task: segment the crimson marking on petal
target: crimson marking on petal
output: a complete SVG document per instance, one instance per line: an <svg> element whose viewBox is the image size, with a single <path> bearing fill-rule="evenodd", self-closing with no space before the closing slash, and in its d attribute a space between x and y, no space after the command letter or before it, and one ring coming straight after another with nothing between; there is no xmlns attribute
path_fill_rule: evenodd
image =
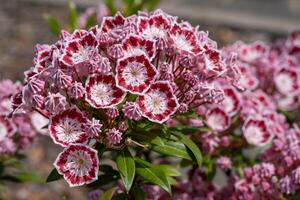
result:
<svg viewBox="0 0 300 200"><path fill-rule="evenodd" d="M206 119L205 121L208 126L212 129L216 131L223 131L229 128L230 124L230 118L226 112L222 109L220 107L216 107L211 109L206 113Z"/></svg>
<svg viewBox="0 0 300 200"><path fill-rule="evenodd" d="M196 36L194 32L188 28L180 24L175 24L169 33L169 35L173 40L175 47L180 51L185 51L190 52L196 55L202 52L202 49L201 49Z"/></svg>
<svg viewBox="0 0 300 200"><path fill-rule="evenodd" d="M84 143L88 140L88 136L83 130L83 129L82 125L87 122L87 118L75 107L73 107L58 114L53 116L50 120L49 132L51 137L55 143L60 145L64 147L69 145L73 143Z"/></svg>
<svg viewBox="0 0 300 200"><path fill-rule="evenodd" d="M59 174L63 175L65 180L66 180L70 187L80 186L86 184L88 184L98 179L98 172L99 162L97 154L98 154L96 150L84 145L79 144L75 144L67 147L60 153L53 164L57 170Z"/></svg>
<svg viewBox="0 0 300 200"><path fill-rule="evenodd" d="M155 54L155 42L152 40L143 38L137 35L130 34L132 35L127 36L123 42L122 44L123 48L125 51L125 57L133 56L134 55L138 55L142 53L146 54L149 58L151 60L154 58Z"/></svg>
<svg viewBox="0 0 300 200"><path fill-rule="evenodd" d="M279 71L275 73L274 78L275 85L277 89L281 94L288 95L294 95L299 93L300 89L300 80L299 75L295 70L288 68L283 68L279 70Z"/></svg>
<svg viewBox="0 0 300 200"><path fill-rule="evenodd" d="M262 146L269 142L272 139L273 135L270 131L268 127L267 122L263 119L258 118L260 117L253 118L255 117L249 117L244 124L243 129L242 127L244 138L245 136L246 141L250 144L258 146Z"/></svg>
<svg viewBox="0 0 300 200"><path fill-rule="evenodd" d="M172 26L166 17L161 14L157 14L147 18L149 17L139 17L137 24L139 33L141 33L145 38L154 39L162 39L166 37L168 32Z"/></svg>
<svg viewBox="0 0 300 200"><path fill-rule="evenodd" d="M223 101L222 102L223 107L224 105L224 110L231 116L235 115L239 110L240 108L240 100L238 94L234 88L228 87L223 89L225 95L223 96L225 97Z"/></svg>
<svg viewBox="0 0 300 200"><path fill-rule="evenodd" d="M0 117L0 142L4 140L7 137L9 137L13 135L16 130L15 126L13 126L12 122L9 120L5 119L2 117Z"/></svg>
<svg viewBox="0 0 300 200"><path fill-rule="evenodd" d="M156 69L151 63L149 59L144 55L143 54L141 55L128 57L118 61L116 68L116 80L117 86L121 88L126 91L128 91L134 94L143 94L148 90L150 86L153 82L158 73Z"/></svg>
<svg viewBox="0 0 300 200"><path fill-rule="evenodd" d="M149 89L143 96L139 96L137 100L138 105L140 109L142 115L151 121L159 123L162 123L168 120L171 115L174 114L179 106L179 104L171 86L170 86L169 82L165 81L158 81L154 83L153 83Z"/></svg>
<svg viewBox="0 0 300 200"><path fill-rule="evenodd" d="M109 108L121 103L126 95L126 92L116 86L116 84L115 77L111 75L91 75L93 76L89 76L86 82L86 101L92 106L96 108Z"/></svg>

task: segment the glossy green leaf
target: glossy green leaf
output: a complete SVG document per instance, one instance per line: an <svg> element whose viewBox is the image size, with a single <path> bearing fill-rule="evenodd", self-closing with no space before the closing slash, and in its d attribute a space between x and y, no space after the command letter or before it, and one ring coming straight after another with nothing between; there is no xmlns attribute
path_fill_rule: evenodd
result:
<svg viewBox="0 0 300 200"><path fill-rule="evenodd" d="M117 189L117 187L114 187L110 189L103 193L103 195L98 199L101 200L111 200L114 194Z"/></svg>
<svg viewBox="0 0 300 200"><path fill-rule="evenodd" d="M135 174L135 162L129 151L127 149L122 151L118 154L118 155L116 159L117 166L123 182L127 192L129 191L132 185Z"/></svg>
<svg viewBox="0 0 300 200"><path fill-rule="evenodd" d="M154 166L150 163L144 160L137 157L134 158L137 163L141 166L146 167L150 167Z"/></svg>
<svg viewBox="0 0 300 200"><path fill-rule="evenodd" d="M145 181L155 184L159 186L170 194L171 194L171 188L169 183L167 177L164 172L156 168L148 167L144 168L137 168L136 171L140 176L144 178Z"/></svg>
<svg viewBox="0 0 300 200"><path fill-rule="evenodd" d="M47 178L46 181L47 182L51 182L61 179L63 176L59 174L57 170L56 169L55 167L50 173Z"/></svg>
<svg viewBox="0 0 300 200"><path fill-rule="evenodd" d="M157 165L153 167L156 168L157 168L161 170L168 176L181 176L181 174L177 169L170 165Z"/></svg>
<svg viewBox="0 0 300 200"><path fill-rule="evenodd" d="M195 156L197 163L199 166L199 168L202 164L202 154L200 150L196 144L190 139L185 135L179 132L175 131L173 131L172 134L176 136L193 154Z"/></svg>
<svg viewBox="0 0 300 200"><path fill-rule="evenodd" d="M152 150L156 151L157 152L165 155L174 156L181 158L187 159L188 160L192 160L191 156L189 155L188 150L185 145L179 142L175 142L167 141L160 145L152 145Z"/></svg>
<svg viewBox="0 0 300 200"><path fill-rule="evenodd" d="M49 15L45 15L44 17L46 21L48 26L52 33L53 33L57 36L59 36L60 32L61 29L58 20L53 17Z"/></svg>

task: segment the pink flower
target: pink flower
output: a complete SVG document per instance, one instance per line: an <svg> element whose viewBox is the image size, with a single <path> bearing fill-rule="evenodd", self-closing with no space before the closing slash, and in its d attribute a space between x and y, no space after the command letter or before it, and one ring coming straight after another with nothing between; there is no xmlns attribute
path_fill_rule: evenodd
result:
<svg viewBox="0 0 300 200"><path fill-rule="evenodd" d="M17 149L16 145L13 141L13 140L9 138L5 138L5 139L0 141L0 154L10 154L15 153Z"/></svg>
<svg viewBox="0 0 300 200"><path fill-rule="evenodd" d="M147 118L151 121L159 123L162 123L168 120L171 115L174 114L179 106L176 96L174 94L173 90L168 82L163 81L159 81L154 83L153 83L148 91L143 96L139 96L137 100L138 105L140 109L142 116L146 117Z"/></svg>
<svg viewBox="0 0 300 200"><path fill-rule="evenodd" d="M122 102L126 94L125 92L116 86L115 79L112 75L92 75L94 76L89 76L86 83L86 101L92 106L96 108L108 108L117 105Z"/></svg>
<svg viewBox="0 0 300 200"><path fill-rule="evenodd" d="M289 68L283 68L281 69L275 73L274 78L274 82L278 91L282 94L285 95L290 95L299 94L300 90L300 80L299 73L293 69Z"/></svg>
<svg viewBox="0 0 300 200"><path fill-rule="evenodd" d="M141 115L140 110L138 106L135 102L127 102L123 105L123 109L122 110L125 116L130 119L137 121L141 119L142 116Z"/></svg>
<svg viewBox="0 0 300 200"><path fill-rule="evenodd" d="M140 17L138 23L138 29L139 33L143 35L146 38L153 39L157 39L166 37L166 33L170 30L171 25L169 21L164 14L160 14L158 15L153 15L149 17Z"/></svg>
<svg viewBox="0 0 300 200"><path fill-rule="evenodd" d="M74 82L68 89L68 92L69 96L75 99L79 99L83 97L85 93L85 89L82 84L83 83L78 82Z"/></svg>
<svg viewBox="0 0 300 200"><path fill-rule="evenodd" d="M269 142L272 139L273 135L269 130L267 122L263 119L260 119L260 117L251 117L245 121L243 128L243 134L247 142L252 145L258 146L262 146Z"/></svg>
<svg viewBox="0 0 300 200"><path fill-rule="evenodd" d="M87 118L76 108L71 108L69 109L64 111L58 114L53 116L50 120L49 130L51 138L52 138L55 143L65 147L71 144L76 143L85 143L88 139L89 138L88 134L84 131L83 126L87 121Z"/></svg>
<svg viewBox="0 0 300 200"><path fill-rule="evenodd" d="M88 184L98 179L98 171L99 163L98 158L97 151L87 146L77 144L75 145L71 145L67 147L59 154L54 163L55 168L57 169L58 173L64 176L64 178L68 183L70 187L80 186L86 184Z"/></svg>
<svg viewBox="0 0 300 200"><path fill-rule="evenodd" d="M84 125L83 123L84 130L89 136L94 137L92 136L97 136L101 131L102 126L104 126L99 122L101 121L94 118L92 118L91 122L89 119Z"/></svg>
<svg viewBox="0 0 300 200"><path fill-rule="evenodd" d="M53 94L55 93L49 93L45 100L45 108L51 113L57 113L65 110L67 106L66 98L62 95L59 93Z"/></svg>
<svg viewBox="0 0 300 200"><path fill-rule="evenodd" d="M116 82L117 86L126 91L128 91L134 94L141 94L145 93L153 82L157 74L157 71L155 67L151 64L149 59L144 55L142 54L143 55L128 57L121 60L117 63L116 71Z"/></svg>
<svg viewBox="0 0 300 200"><path fill-rule="evenodd" d="M196 55L201 53L202 49L201 49L196 36L193 30L184 26L182 25L184 24L175 24L171 29L169 33L170 34L170 38L173 40L174 46L178 51L184 51L195 54Z"/></svg>
<svg viewBox="0 0 300 200"><path fill-rule="evenodd" d="M206 117L205 122L212 130L220 132L224 131L229 128L230 124L230 118L226 112L219 107L215 107L215 108L208 110L207 114L206 112Z"/></svg>
<svg viewBox="0 0 300 200"><path fill-rule="evenodd" d="M234 88L233 88L227 87L229 88L223 88L224 94L224 99L221 103L223 107L225 112L227 113L231 116L235 115L239 110L240 108L240 100L238 94Z"/></svg>
<svg viewBox="0 0 300 200"><path fill-rule="evenodd" d="M106 114L110 119L114 119L119 116L119 112L117 108L113 107L112 108L108 108L107 112L106 110Z"/></svg>
<svg viewBox="0 0 300 200"><path fill-rule="evenodd" d="M37 132L45 135L49 133L48 132L47 128L45 128L49 123L49 119L36 112L33 112L30 116L31 123L33 127Z"/></svg>
<svg viewBox="0 0 300 200"><path fill-rule="evenodd" d="M221 52L215 49L207 48L207 46L205 52L204 56L205 70L208 74L212 76L217 75L219 75L225 72L226 68L225 63L222 61Z"/></svg>
<svg viewBox="0 0 300 200"><path fill-rule="evenodd" d="M291 54L299 54L300 50L300 32L298 31L294 31L296 32L291 33L287 39L286 41L286 45L288 49Z"/></svg>
<svg viewBox="0 0 300 200"><path fill-rule="evenodd" d="M101 32L106 33L110 34L108 35L110 36L116 40L117 40L125 36L129 33L133 31L131 30L130 29L130 23L128 19L124 18L120 12L117 12L115 16L111 17L104 17L103 21L101 25Z"/></svg>
<svg viewBox="0 0 300 200"><path fill-rule="evenodd" d="M266 52L267 52L268 48L264 43L260 42L254 42L256 43L249 44L249 45L241 43L239 48L238 51L239 55L244 61L251 62L256 61L258 58L263 57Z"/></svg>
<svg viewBox="0 0 300 200"><path fill-rule="evenodd" d="M13 135L16 129L15 128L11 121L7 120L2 117L0 117L0 141L6 140L5 139L5 138L10 137Z"/></svg>
<svg viewBox="0 0 300 200"><path fill-rule="evenodd" d="M106 138L108 142L108 143L110 146L119 144L120 143L122 139L122 135L123 133L118 130L114 128L113 129L109 129L107 133L106 134Z"/></svg>
<svg viewBox="0 0 300 200"><path fill-rule="evenodd" d="M114 60L116 60L123 57L124 56L124 52L123 48L121 44L116 44L112 45L112 46L108 48L107 53L110 58Z"/></svg>
<svg viewBox="0 0 300 200"><path fill-rule="evenodd" d="M34 93L39 93L43 91L45 86L45 81L41 79L37 76L35 76L31 78L28 82L28 86L30 90Z"/></svg>
<svg viewBox="0 0 300 200"><path fill-rule="evenodd" d="M232 163L230 159L230 158L224 156L220 156L222 157L219 157L216 161L217 166L221 169L224 170L228 170L232 168Z"/></svg>
<svg viewBox="0 0 300 200"><path fill-rule="evenodd" d="M67 43L66 47L64 49L64 54L61 59L63 63L69 66L72 66L80 64L84 62L89 62L89 59L96 53L94 52L98 52L98 44L97 40L93 34L91 33L87 33L78 40L73 40Z"/></svg>
<svg viewBox="0 0 300 200"><path fill-rule="evenodd" d="M125 51L124 55L125 57L136 56L142 54L146 55L147 57L150 61L154 58L156 51L155 47L155 43L151 40L143 38L137 35L129 35L122 43L124 51Z"/></svg>

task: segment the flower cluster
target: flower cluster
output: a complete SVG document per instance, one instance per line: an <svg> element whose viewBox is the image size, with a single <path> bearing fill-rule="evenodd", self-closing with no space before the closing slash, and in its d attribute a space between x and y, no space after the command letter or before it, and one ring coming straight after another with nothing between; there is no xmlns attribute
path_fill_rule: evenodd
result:
<svg viewBox="0 0 300 200"><path fill-rule="evenodd" d="M206 32L200 31L186 22L178 22L176 17L167 14L159 9L149 14L144 12L125 18L119 13L112 17L104 17L100 27L96 26L88 30L75 30L72 34L62 30L59 40L55 44L49 45L36 45L34 61L34 66L27 71L21 96L22 100L19 106L28 111L37 111L50 118L49 129L50 135L54 142L66 149L58 157L54 164L58 172L63 175L70 186L77 186L89 183L97 179L98 165L97 152L90 147L99 142L109 148L117 148L126 143L126 131L140 121L145 121L161 124L172 118L209 103L219 104L224 98L224 91L214 83L218 79L235 81L239 76L231 76L234 70L227 65L216 45L208 36Z"/></svg>
<svg viewBox="0 0 300 200"><path fill-rule="evenodd" d="M182 186L183 181L174 186L173 191L180 187L179 195L175 192L171 199L176 199L178 195L180 199L192 199L196 198L211 199L238 199L242 200L269 199L276 200L280 197L289 197L295 194L299 187L300 142L299 138L300 134L298 126L291 127L290 121L286 120L286 115L277 111L296 109L300 102L294 101L287 108L283 102L290 102L298 98L299 72L299 47L298 43L300 34L296 32L290 35L286 41L268 45L261 42L256 42L249 45L239 42L222 50L222 55L224 59L236 52L236 57L230 58L232 67L239 69L240 75L234 84L238 87L233 87L230 80L217 80L213 83L223 90L224 99L221 103L198 107L194 110L197 114L186 120L171 119L167 122L171 128L185 124L199 129L193 136L197 139L208 161L199 172L203 176L196 179L202 183L192 184L193 177L188 178L187 185ZM226 184L223 188L209 178L210 172L212 159L216 168L222 171L227 178ZM151 186L146 188L147 193L164 197L166 193ZM252 149L252 154L259 150L258 155L248 159L247 150ZM205 190L202 194L200 189L195 189L200 185Z"/></svg>
<svg viewBox="0 0 300 200"><path fill-rule="evenodd" d="M0 155L12 154L16 152L21 149L23 149L28 146L38 133L46 134L48 132L42 127L47 125L49 119L47 119L38 113L34 112L27 114L22 113L21 111L16 113L12 114L13 108L18 105L19 96L22 88L22 85L18 82L14 83L10 80L1 80L0 83Z"/></svg>
<svg viewBox="0 0 300 200"><path fill-rule="evenodd" d="M282 40L272 43L255 42L251 44L246 44L242 42L237 42L234 44L225 48L224 51L228 53L234 51L238 54L237 64L244 77L241 81L241 84L246 88L253 90L259 88L263 90L274 97L276 105L281 109L286 110L292 110L296 108L300 105L299 97L300 93L300 78L299 48L300 32L295 32L290 34L286 40Z"/></svg>

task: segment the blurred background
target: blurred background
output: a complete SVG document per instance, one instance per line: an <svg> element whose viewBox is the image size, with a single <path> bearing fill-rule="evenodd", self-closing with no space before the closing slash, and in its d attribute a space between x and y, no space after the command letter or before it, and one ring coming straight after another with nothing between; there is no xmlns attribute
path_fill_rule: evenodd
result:
<svg viewBox="0 0 300 200"><path fill-rule="evenodd" d="M158 7L171 14L179 16L180 19L187 19L194 25L200 25L200 29L209 31L211 38L217 41L220 48L225 45L230 44L238 40L242 40L246 42L252 42L257 40L270 41L286 36L290 32L300 28L300 0L191 0L161 0ZM62 27L67 24L68 18L68 0L1 0L0 5L0 79L9 78L15 80L19 80L23 79L23 71L32 66L33 50L35 43L53 43L58 38L50 32L44 17L47 14L51 15L58 19ZM69 189L65 182L62 180L46 184L10 184L6 192L7 199L29 199L33 200L42 199L56 200L57 199L86 199L87 195L87 190L83 189ZM28 156L26 162L29 169L34 171L45 179L51 170L53 162L61 149L46 137L41 137L26 152ZM98 5L102 1L98 0L74 0L79 12L82 12L89 7Z"/></svg>

